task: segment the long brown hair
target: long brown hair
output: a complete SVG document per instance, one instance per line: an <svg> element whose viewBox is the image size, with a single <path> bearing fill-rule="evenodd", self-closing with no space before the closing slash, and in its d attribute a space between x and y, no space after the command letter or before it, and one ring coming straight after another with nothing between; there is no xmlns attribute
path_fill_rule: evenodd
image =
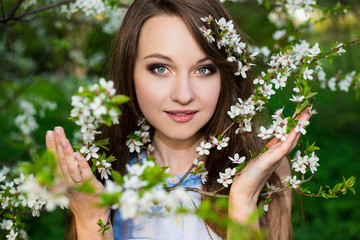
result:
<svg viewBox="0 0 360 240"><path fill-rule="evenodd" d="M181 17L193 36L208 57L219 68L221 77L221 90L218 103L214 114L208 123L202 129L204 136L218 136L231 124L231 120L227 115L230 106L236 103L238 97L245 99L251 95L253 88L250 72L247 78L234 75L236 64L228 62L226 52L217 48L216 43L209 43L199 30L199 26L204 24L199 18L211 15L217 19L224 17L227 21L232 19L228 12L218 0L135 0L128 10L124 19L113 48L112 60L109 67L109 79L113 80L118 93L124 94L130 97L130 101L120 107L124 115L119 120L120 124L109 127L103 127L101 138L110 138L109 150L118 160L113 163L113 168L124 174L126 170L125 165L131 157L125 142L127 134L138 129L136 124L141 117L141 112L137 103L133 75L138 42L141 28L146 21L152 17L160 15L171 15ZM219 173L224 171L227 167L232 166L228 156L233 156L236 152L249 159L249 149L253 152L261 147L261 142L254 132L236 135L233 128L225 134L231 139L229 146L221 151L213 151L207 156L205 165L208 172L208 179L204 189L210 191L216 190L222 186L217 181ZM269 212L262 217L260 225L269 229L271 233L269 237L273 239L278 239L284 225L281 221L285 210L281 203L283 195L279 194L270 205ZM220 227L210 221L205 221L219 236L226 237L226 229ZM270 180L274 183L280 184L275 172ZM221 194L229 194L229 188L223 190ZM217 27L213 23L212 27L215 32ZM241 31L236 26L237 32Z"/></svg>

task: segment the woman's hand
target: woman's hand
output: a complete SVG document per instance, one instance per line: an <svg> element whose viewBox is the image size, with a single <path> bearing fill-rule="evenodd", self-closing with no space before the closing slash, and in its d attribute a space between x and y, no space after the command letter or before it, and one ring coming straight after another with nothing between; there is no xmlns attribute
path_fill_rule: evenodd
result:
<svg viewBox="0 0 360 240"><path fill-rule="evenodd" d="M92 172L90 167L85 159L81 154L77 153L74 155L73 149L69 141L66 136L62 127L55 127L54 131L48 131L46 135L46 143L47 149L53 152L58 162L58 169L62 174L65 183L69 190L67 196L69 200L69 207L73 214L74 214L78 239L102 239L101 234L96 231L100 228L97 223L100 218L105 223L107 223L110 217L110 212L109 208L101 208L94 206L99 203L99 194L104 191L104 187L102 183L97 180ZM90 182L96 189L96 194L88 194L72 190L72 186L84 183L85 180L90 180ZM106 233L105 236L112 240L112 229L111 232Z"/></svg>
<svg viewBox="0 0 360 240"><path fill-rule="evenodd" d="M229 210L229 215L232 220L245 224L250 214L251 214L255 211L257 202L261 191L273 172L278 168L280 164L284 164L284 157L295 147L300 136L300 132L297 132L293 129L289 134L287 138L284 142L279 142L279 139L274 139L266 146L270 149L264 153L259 155L247 165L241 173L234 181L230 189L229 202L230 205ZM305 111L298 120L302 122L309 119L310 115ZM286 164L280 167L286 167Z"/></svg>

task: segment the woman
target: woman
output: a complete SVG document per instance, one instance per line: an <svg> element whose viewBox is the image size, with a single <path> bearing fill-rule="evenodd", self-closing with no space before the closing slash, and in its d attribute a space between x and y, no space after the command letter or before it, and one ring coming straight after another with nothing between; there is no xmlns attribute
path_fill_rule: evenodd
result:
<svg viewBox="0 0 360 240"><path fill-rule="evenodd" d="M136 123L144 116L152 126L151 137L155 150L152 154L158 165L169 167L172 174L183 174L191 165L196 155L196 148L204 137L219 135L232 123L226 112L236 102L238 97L245 99L250 96L252 89L251 79L233 75L238 65L227 61L227 56L224 50L217 47L216 43L209 43L199 29L204 23L199 19L211 15L216 19L224 18L230 20L229 14L217 0L135 0L124 19L114 49L110 71L110 77L115 83L117 91L130 97L130 102L122 106L123 116L119 119L120 124L102 130L103 134L102 138L110 137L110 151L119 160L113 163L113 168L125 174L125 165L131 158L126 143L126 136L138 128ZM246 223L248 217L256 208L261 190L267 181L280 186L280 180L290 174L289 166L284 157L296 144L299 134L292 131L285 142L272 141L269 151L257 157L242 174L238 176L230 188L226 188L220 193L229 195L229 217L236 222ZM102 239L96 223L100 218L105 222L110 218L114 225L111 231L105 234L105 239L146 239L163 239L163 235L172 240L171 231L165 226L158 231L151 231L150 227L155 225L144 225L145 231L137 231L134 222L131 226L119 219L119 211L112 215L109 209L94 208L93 204L97 202L96 197L74 192L69 192L70 208L76 222L71 226L76 228L77 239ZM228 147L220 151L212 150L205 160L208 177L206 184L201 187L209 192L222 187L217 181L220 172L232 165L228 157L238 153L249 158L249 150L256 151L262 146L255 133L235 134L233 128L225 133L231 139ZM100 193L104 188L100 181L95 178L85 160L80 154L76 154L77 165L74 160L72 148L61 127L56 127L54 132L48 131L46 139L47 147L55 152L59 161L61 169L71 187L89 177ZM268 228L268 239L288 239L290 227L291 192L286 192L274 195L268 211L254 227ZM190 232L200 231L200 237L187 237L183 235L182 239L208 239L227 238L226 229L220 228L208 220L202 230L189 226ZM303 114L299 121L309 119L309 114ZM148 232L151 236L138 235ZM214 31L218 26L212 25ZM193 223L193 220L183 224Z"/></svg>

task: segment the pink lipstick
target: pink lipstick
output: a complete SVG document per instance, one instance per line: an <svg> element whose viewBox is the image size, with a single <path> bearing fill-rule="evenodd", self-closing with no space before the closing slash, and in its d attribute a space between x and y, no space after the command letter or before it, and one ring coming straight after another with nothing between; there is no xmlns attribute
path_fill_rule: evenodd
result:
<svg viewBox="0 0 360 240"><path fill-rule="evenodd" d="M197 112L198 111L190 110L176 110L172 111L165 111L169 118L178 123L185 123L189 121L194 117Z"/></svg>

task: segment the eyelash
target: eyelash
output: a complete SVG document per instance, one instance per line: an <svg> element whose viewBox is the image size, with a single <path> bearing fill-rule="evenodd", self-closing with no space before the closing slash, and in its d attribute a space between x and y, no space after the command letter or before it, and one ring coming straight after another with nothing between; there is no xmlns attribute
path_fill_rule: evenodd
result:
<svg viewBox="0 0 360 240"><path fill-rule="evenodd" d="M201 69L205 69L209 71L208 73L204 73L204 74L196 73L199 75L202 77L205 77L210 76L217 72L217 67L211 64L209 65L201 66L195 70L195 73L197 72ZM166 70L170 72L171 72L166 65L156 64L155 64L148 67L148 70L154 74L162 76L169 73L161 73L157 71L156 70L156 69L161 68L165 68L165 72Z"/></svg>

